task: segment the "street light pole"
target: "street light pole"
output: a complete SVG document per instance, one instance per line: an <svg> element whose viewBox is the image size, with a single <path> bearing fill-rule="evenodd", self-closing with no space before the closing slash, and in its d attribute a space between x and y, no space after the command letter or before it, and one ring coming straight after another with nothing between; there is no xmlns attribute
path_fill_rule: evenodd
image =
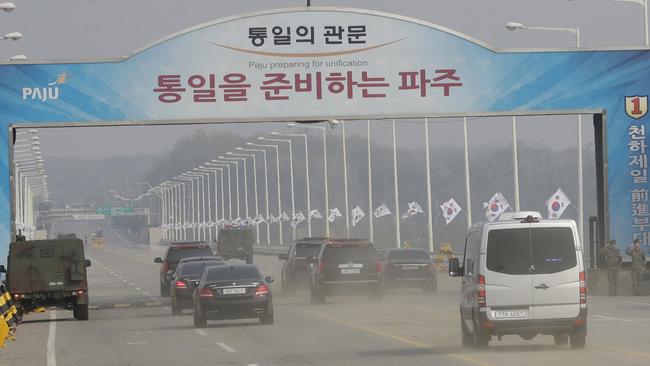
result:
<svg viewBox="0 0 650 366"><path fill-rule="evenodd" d="M267 148L273 148L276 153L276 164L277 192L278 217L280 217L282 212L281 190L280 183L280 169L279 146L276 145L262 144L247 143L247 145L251 146ZM280 219L278 223L279 229L279 245L283 245L283 224ZM264 137L258 137L259 140L264 140Z"/></svg>
<svg viewBox="0 0 650 366"><path fill-rule="evenodd" d="M294 184L293 161L292 148L292 144L291 140L279 139L274 139L264 138L265 141L278 142L285 142L289 144L289 149L290 171L290 175L291 197L292 211L292 215L291 219L293 220L295 213L295 199ZM296 228L292 226L293 230L292 231L294 241L296 238Z"/></svg>
<svg viewBox="0 0 650 366"><path fill-rule="evenodd" d="M427 200L428 242L429 252L434 252L433 231L433 217L431 187L430 155L429 146L429 125L428 118L425 118L425 153L426 155L425 159L426 169L427 195Z"/></svg>
<svg viewBox="0 0 650 366"><path fill-rule="evenodd" d="M396 122L394 118L392 121L393 154L394 181L394 196L395 200L396 220L396 225L395 223L396 231L396 243L397 249L401 247L400 219L399 198L398 168L397 167L397 155L396 132Z"/></svg>
<svg viewBox="0 0 650 366"><path fill-rule="evenodd" d="M258 149L248 149L237 147L237 150L241 151L250 152L262 152L264 159L264 176L265 198L265 205L266 211L265 216L267 236L267 244L271 246L270 237L270 224L268 220L269 216L269 206L268 183L267 158L266 150ZM252 146L252 143L247 143L247 145Z"/></svg>
<svg viewBox="0 0 650 366"><path fill-rule="evenodd" d="M311 212L311 205L310 184L309 159L308 140L306 134L282 134L273 132L270 134L278 136L297 137L301 137L304 139L305 153L305 171L306 185L307 207L307 213L308 233L308 237L312 237Z"/></svg>
<svg viewBox="0 0 650 366"><path fill-rule="evenodd" d="M233 158L229 157L219 156L220 159L229 160L233 161L236 165L238 171L239 163L239 162L243 161L244 179L244 194L245 214L247 220L250 216L249 215L248 192L248 182L247 177L248 175L246 159L242 158Z"/></svg>
<svg viewBox="0 0 650 366"><path fill-rule="evenodd" d="M370 120L367 120L367 139L368 173L368 194L369 230L369 236L370 242L374 242L374 237L373 218L374 214L373 209L373 204L372 181L372 162L371 141L371 137Z"/></svg>
<svg viewBox="0 0 650 366"><path fill-rule="evenodd" d="M329 211L329 200L328 177L327 150L326 127L320 126L311 126L307 125L303 128L310 129L317 129L321 131L323 135L323 151L324 173L324 179L325 211L324 215L325 221L325 236L328 237L330 236L330 223L328 219ZM293 122L286 125L291 128L296 126Z"/></svg>
<svg viewBox="0 0 650 366"><path fill-rule="evenodd" d="M342 147L343 161L344 183L344 188L345 206L346 212L345 216L346 222L346 232L348 239L350 236L350 225L349 218L350 210L349 212L348 190L348 186L347 165L346 144L346 140L345 121L340 121L342 129Z"/></svg>
<svg viewBox="0 0 650 366"><path fill-rule="evenodd" d="M252 158L253 164L253 182L254 186L255 208L255 218L259 217L259 200L257 182L257 173L256 158L254 154L244 154L228 152L229 155L236 156L242 156L243 161L246 162L246 157ZM259 237L259 224L255 224L256 232L256 243L258 246L260 242ZM238 146L237 150L242 150Z"/></svg>
<svg viewBox="0 0 650 366"><path fill-rule="evenodd" d="M646 0L617 0L615 1L622 2L626 2L635 3L642 6L643 7L644 19L645 45L648 46L649 44L648 22L648 1Z"/></svg>
<svg viewBox="0 0 650 366"><path fill-rule="evenodd" d="M237 215L237 219L241 219L240 206L240 202L239 179L239 171L238 166L239 166L237 161L221 160L212 160L212 162L216 163L227 164L229 168L228 170L229 172L229 185L230 183L230 165L228 164L235 164L235 184L236 192L235 190L236 195ZM229 187L229 191L230 193L230 189Z"/></svg>
<svg viewBox="0 0 650 366"><path fill-rule="evenodd" d="M228 181L228 214L229 212L228 218L232 221L232 190L230 166L229 164L222 164L209 162L205 165L221 167L217 169L227 169ZM222 176L221 186L222 198L222 202L224 202L223 199L223 170L221 170ZM225 216L222 210L222 218L226 217ZM217 162L214 159L213 162Z"/></svg>
<svg viewBox="0 0 650 366"><path fill-rule="evenodd" d="M197 239L198 241L197 234L197 229L195 225L196 221L195 214L195 201L194 180L193 178L189 178L182 175L179 176L175 178L177 179L190 182L190 198L191 208L192 232L192 239L196 241Z"/></svg>

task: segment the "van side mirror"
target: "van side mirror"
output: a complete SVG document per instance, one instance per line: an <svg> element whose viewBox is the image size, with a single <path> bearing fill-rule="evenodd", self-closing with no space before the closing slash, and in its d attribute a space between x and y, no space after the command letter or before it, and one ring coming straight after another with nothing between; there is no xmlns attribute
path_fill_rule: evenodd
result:
<svg viewBox="0 0 650 366"><path fill-rule="evenodd" d="M7 271L5 266L4 265L0 265L0 273L6 273Z"/></svg>
<svg viewBox="0 0 650 366"><path fill-rule="evenodd" d="M270 276L266 276L268 277L265 277L265 281L270 284L271 283L275 282L274 281L274 277Z"/></svg>
<svg viewBox="0 0 650 366"><path fill-rule="evenodd" d="M87 259L85 259L84 262L85 267L90 267L91 265L91 260Z"/></svg>
<svg viewBox="0 0 650 366"><path fill-rule="evenodd" d="M287 254L283 253L284 254L279 254L278 257L279 260L286 260L287 258Z"/></svg>
<svg viewBox="0 0 650 366"><path fill-rule="evenodd" d="M463 270L464 269L460 268L460 264L458 258L453 258L449 259L449 276L455 277L458 276L462 276L463 274Z"/></svg>
<svg viewBox="0 0 650 366"><path fill-rule="evenodd" d="M306 260L306 263L312 264L317 262L317 258L315 257L306 257L305 262Z"/></svg>
<svg viewBox="0 0 650 366"><path fill-rule="evenodd" d="M158 257L154 258L154 263L161 263L163 262L161 257Z"/></svg>

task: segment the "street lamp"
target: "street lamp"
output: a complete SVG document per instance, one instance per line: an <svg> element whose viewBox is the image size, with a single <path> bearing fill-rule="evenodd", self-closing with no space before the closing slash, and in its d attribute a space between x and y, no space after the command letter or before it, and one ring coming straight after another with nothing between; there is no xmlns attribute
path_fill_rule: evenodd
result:
<svg viewBox="0 0 650 366"><path fill-rule="evenodd" d="M207 223L212 221L211 206L211 198L209 178L210 172L202 171L196 168L185 174L188 176L197 176L201 178L202 204L203 211L202 224L204 224L203 231L204 241L207 237L208 242L212 240L211 230L205 226ZM207 189L207 199L208 204L207 211L207 220L206 222L205 205L206 200L204 195ZM206 190L206 186L204 178L206 178L207 182L207 188ZM215 180L215 188L216 186L216 178ZM207 236L206 233L206 228L207 230ZM216 204L215 209L216 211Z"/></svg>
<svg viewBox="0 0 650 366"><path fill-rule="evenodd" d="M397 248L401 248L400 219L401 215L399 207L399 189L398 176L397 155L396 132L396 122L393 118L392 123L393 154L394 181L394 193L396 218L396 222L395 226L396 230L396 240Z"/></svg>
<svg viewBox="0 0 650 366"><path fill-rule="evenodd" d="M312 237L311 212L311 205L310 184L309 161L309 157L308 140L306 134L283 134L275 132L271 132L271 135L277 136L296 137L301 137L304 139L305 153L306 186L307 206L307 211L308 233L308 237Z"/></svg>
<svg viewBox="0 0 650 366"><path fill-rule="evenodd" d="M278 217L281 217L282 209L281 191L280 182L280 169L279 146L275 145L267 144L255 144L247 141L247 145L250 146L266 148L273 148L276 153L276 171L277 185L276 183L277 191ZM283 224L281 220L278 221L279 233L279 245L283 245ZM264 140L264 137L258 137L258 140Z"/></svg>
<svg viewBox="0 0 650 366"><path fill-rule="evenodd" d="M16 6L14 3L10 2L2 2L4 3L0 3L0 10L4 11L8 13L13 12L11 11L15 10Z"/></svg>
<svg viewBox="0 0 650 366"><path fill-rule="evenodd" d="M294 182L293 163L292 144L292 140L280 139L272 139L261 137L257 138L265 141L276 142L283 142L288 143L289 149L290 171L290 180L291 196L292 214L291 218L294 219L295 211L295 201ZM296 227L292 225L292 232L293 240L297 239L296 238Z"/></svg>
<svg viewBox="0 0 650 366"><path fill-rule="evenodd" d="M218 230L217 223L219 219L218 210L218 205L217 182L218 176L217 171L220 171L223 175L223 168L211 168L202 165L194 169L197 171L206 172L210 172L214 173L214 196L215 218L215 240L218 234ZM223 189L223 176L221 182L221 216L222 220L224 216L224 209L223 196L224 198ZM210 185L208 178L208 189ZM208 220L212 221L211 218ZM211 232L211 229L208 230Z"/></svg>
<svg viewBox="0 0 650 366"><path fill-rule="evenodd" d="M214 163L217 163L224 164L228 165L229 169L228 168L229 174L229 184L230 182L230 164L235 164L235 184L236 192L235 190L236 195L237 213L237 218L241 220L240 205L240 201L239 178L239 166L238 161L222 160L215 160L217 159L211 161ZM229 193L230 191L230 186L229 188Z"/></svg>
<svg viewBox="0 0 650 366"><path fill-rule="evenodd" d="M9 40L16 41L22 38L23 37L21 33L19 32L11 32L0 36L1 41L2 40Z"/></svg>
<svg viewBox="0 0 650 366"><path fill-rule="evenodd" d="M268 220L269 216L269 207L268 184L267 158L266 150L258 149L246 149L241 147L237 147L236 150L240 151L249 152L259 152L263 153L264 159L264 172L265 202L266 213L265 218L266 218L267 236L267 244L269 245L271 244L270 239L270 224ZM247 143L247 145L252 145L251 143ZM254 157L256 155L250 155ZM257 192L256 195L257 198Z"/></svg>
<svg viewBox="0 0 650 366"><path fill-rule="evenodd" d="M232 219L232 188L230 166L229 164L223 164L208 162L204 164L211 167L216 167L221 171L222 177L221 183L222 203L224 202L223 175L223 168L227 169L228 181L228 211L229 215L228 216L231 221ZM223 203L222 205L222 218L225 218L225 215L223 211Z"/></svg>
<svg viewBox="0 0 650 366"><path fill-rule="evenodd" d="M243 161L242 165L244 174L244 199L245 209L244 215L246 216L246 220L249 217L248 198L247 168L246 159L242 158L238 158L230 157L219 156L219 159L222 159L226 161L229 161L236 164L237 173L239 170L239 163ZM238 210L238 217L239 215L239 208ZM239 196L239 190L238 193Z"/></svg>
<svg viewBox="0 0 650 366"><path fill-rule="evenodd" d="M227 152L227 154L236 157L241 157L245 164L246 167L246 158L248 157L252 158L253 164L253 183L254 187L255 207L255 218L259 217L259 200L257 182L257 171L256 158L254 154L235 153L231 152ZM255 224L257 245L259 245L259 224Z"/></svg>
<svg viewBox="0 0 650 366"><path fill-rule="evenodd" d="M322 126L317 126L303 125L303 127L307 129L309 128L313 129L317 129L321 131L323 136L323 157L324 167L325 203L325 236L328 237L330 236L330 223L328 219L329 211L329 201L328 178L327 151L326 127ZM296 123L288 123L286 127L292 128L296 127Z"/></svg>
<svg viewBox="0 0 650 366"><path fill-rule="evenodd" d="M577 127L578 179L578 227L580 239L583 240L584 229L583 226L584 208L583 201L583 171L582 142L582 119L580 114L577 115ZM513 31L519 29L544 30L547 31L563 31L573 33L576 39L576 47L580 49L580 32L579 27L572 28L560 27L531 27L515 22L510 22L506 24L506 29ZM516 159L516 135L515 118L513 115L513 154L516 174L515 177L516 202L515 206L517 211L519 210L518 177L518 173ZM620 1L634 2L643 5L646 18L646 45L648 44L647 31L647 0L616 0Z"/></svg>
<svg viewBox="0 0 650 366"><path fill-rule="evenodd" d="M195 220L195 205L194 182L194 177L185 177L184 174L174 178L180 180L190 182L190 208L191 214L192 224L194 224L198 218L198 212ZM192 234L193 240L197 240L197 229L195 225L192 229ZM198 183L197 185L197 191L198 189Z"/></svg>

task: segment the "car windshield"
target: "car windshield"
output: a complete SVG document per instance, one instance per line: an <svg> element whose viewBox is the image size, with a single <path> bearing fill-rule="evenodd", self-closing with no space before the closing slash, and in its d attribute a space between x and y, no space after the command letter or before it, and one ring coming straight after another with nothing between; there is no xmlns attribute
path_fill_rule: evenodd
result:
<svg viewBox="0 0 650 366"><path fill-rule="evenodd" d="M188 257L209 256L213 255L211 249L207 247L201 248L170 248L170 249L166 258L168 262L176 262L180 261L180 259Z"/></svg>
<svg viewBox="0 0 650 366"><path fill-rule="evenodd" d="M194 262L184 263L180 269L180 276L182 277L191 276L195 276L199 275L203 272L204 268L210 266L222 265L225 263L222 261L198 261Z"/></svg>
<svg viewBox="0 0 650 366"><path fill-rule="evenodd" d="M428 252L421 250L394 250L388 252L387 259L390 260L430 260L430 256L429 256Z"/></svg>
<svg viewBox="0 0 650 366"><path fill-rule="evenodd" d="M542 274L559 272L573 267L577 264L576 251L571 228L553 227L544 227L540 228L524 228L491 230L488 235L487 256L487 268L492 271L506 274L517 275L531 274L530 268L534 268L534 274Z"/></svg>
<svg viewBox="0 0 650 366"><path fill-rule="evenodd" d="M216 268L210 268L206 276L206 282L224 281L237 280L258 280L262 278L258 270L253 266L223 266Z"/></svg>
<svg viewBox="0 0 650 366"><path fill-rule="evenodd" d="M298 258L314 257L317 256L321 248L322 244L312 244L304 243L302 244L300 243L296 245L296 252L295 256Z"/></svg>

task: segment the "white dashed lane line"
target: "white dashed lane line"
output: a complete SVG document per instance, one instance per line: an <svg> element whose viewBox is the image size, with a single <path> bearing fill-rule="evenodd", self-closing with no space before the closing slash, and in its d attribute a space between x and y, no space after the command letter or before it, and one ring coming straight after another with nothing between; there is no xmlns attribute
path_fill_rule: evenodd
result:
<svg viewBox="0 0 650 366"><path fill-rule="evenodd" d="M196 333L202 336L208 336L208 333L205 331L201 329L194 329Z"/></svg>
<svg viewBox="0 0 650 366"><path fill-rule="evenodd" d="M221 348L227 352L231 353L235 353L237 351L227 345L221 342L217 342L216 345L217 345Z"/></svg>

